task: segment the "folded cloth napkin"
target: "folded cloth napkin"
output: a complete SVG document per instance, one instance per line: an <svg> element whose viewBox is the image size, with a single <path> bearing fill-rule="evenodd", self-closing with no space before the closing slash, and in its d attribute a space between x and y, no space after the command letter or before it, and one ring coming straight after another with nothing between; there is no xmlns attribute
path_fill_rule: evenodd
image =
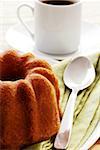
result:
<svg viewBox="0 0 100 150"><path fill-rule="evenodd" d="M79 92L78 95L75 107L74 116L73 126L72 130L71 139L69 145L67 149L70 150L79 150L89 137L90 136L100 120L100 54L95 54L91 56L89 56L89 58L92 62L94 65L96 73L96 76L94 82L87 88ZM59 63L52 66L54 71L58 78L60 90L60 106L62 114L64 113L65 107L66 105L71 92L71 90L66 87L63 80L63 75L65 68L69 62L66 60L64 60ZM27 150L52 150L53 148L53 144L54 138L52 138L48 140L37 144L35 144L32 146L27 148ZM66 123L67 125L67 122Z"/></svg>

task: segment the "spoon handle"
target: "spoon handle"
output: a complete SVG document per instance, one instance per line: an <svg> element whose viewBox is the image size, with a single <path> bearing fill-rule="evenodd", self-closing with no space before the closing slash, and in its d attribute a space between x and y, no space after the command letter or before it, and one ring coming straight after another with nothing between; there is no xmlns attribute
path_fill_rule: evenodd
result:
<svg viewBox="0 0 100 150"><path fill-rule="evenodd" d="M55 148L60 149L66 149L66 148L68 145L70 139L72 127L73 121L74 108L77 95L78 91L72 90L72 92L70 96L66 107L65 110L64 114L62 119L60 128L55 140L54 145Z"/></svg>

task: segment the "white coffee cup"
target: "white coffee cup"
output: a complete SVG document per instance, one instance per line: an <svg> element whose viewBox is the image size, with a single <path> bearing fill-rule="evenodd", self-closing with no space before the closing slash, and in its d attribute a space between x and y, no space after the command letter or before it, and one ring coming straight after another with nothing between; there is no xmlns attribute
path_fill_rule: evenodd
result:
<svg viewBox="0 0 100 150"><path fill-rule="evenodd" d="M41 0L35 0L35 3L34 8L32 5L26 4L22 4L18 7L17 12L18 17L21 22L30 34L31 34L30 28L25 24L20 15L20 9L25 6L30 8L32 10L34 19L34 34L36 47L39 51L51 54L66 54L74 52L78 50L80 42L81 24L81 4L82 4L80 0L68 0L73 2L73 4L67 5L54 5L43 3L43 1ZM60 1L62 0L58 0Z"/></svg>

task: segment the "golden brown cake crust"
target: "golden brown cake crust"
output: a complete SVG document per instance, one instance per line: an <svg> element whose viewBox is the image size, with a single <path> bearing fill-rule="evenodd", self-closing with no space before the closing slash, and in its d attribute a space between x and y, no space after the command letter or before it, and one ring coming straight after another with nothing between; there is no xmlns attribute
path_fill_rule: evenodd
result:
<svg viewBox="0 0 100 150"><path fill-rule="evenodd" d="M4 53L6 54L0 55L0 150L17 150L24 145L30 145L30 144L45 140L56 134L58 130L60 125L59 108L59 97L60 93L59 92L58 81L56 77L53 72L51 67L46 61L35 58L35 56L30 53L29 53L25 55L20 55L15 51L11 51L11 50Z"/></svg>
<svg viewBox="0 0 100 150"><path fill-rule="evenodd" d="M33 73L37 73L42 75L48 79L54 86L56 91L57 100L59 104L60 93L58 85L58 81L55 75L52 71L52 70L47 69L42 67L36 67L38 68L31 69L31 70L28 75L32 74Z"/></svg>

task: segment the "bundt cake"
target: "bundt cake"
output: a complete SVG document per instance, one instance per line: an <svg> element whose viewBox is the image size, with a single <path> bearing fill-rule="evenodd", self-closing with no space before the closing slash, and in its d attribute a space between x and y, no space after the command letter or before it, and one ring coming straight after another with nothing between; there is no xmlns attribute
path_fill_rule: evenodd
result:
<svg viewBox="0 0 100 150"><path fill-rule="evenodd" d="M56 134L58 130L60 125L59 108L59 91L58 82L56 77L53 72L51 67L46 61L35 58L36 57L29 53L25 55L20 55L15 51L10 50L0 56L0 150L17 150L26 145L30 145L37 142L45 140Z"/></svg>

